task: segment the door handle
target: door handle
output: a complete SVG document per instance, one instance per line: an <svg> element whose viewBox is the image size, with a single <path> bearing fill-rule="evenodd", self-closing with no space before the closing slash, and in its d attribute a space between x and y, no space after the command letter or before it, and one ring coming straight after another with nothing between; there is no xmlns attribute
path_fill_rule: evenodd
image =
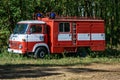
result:
<svg viewBox="0 0 120 80"><path fill-rule="evenodd" d="M90 36L90 34L87 35Z"/></svg>

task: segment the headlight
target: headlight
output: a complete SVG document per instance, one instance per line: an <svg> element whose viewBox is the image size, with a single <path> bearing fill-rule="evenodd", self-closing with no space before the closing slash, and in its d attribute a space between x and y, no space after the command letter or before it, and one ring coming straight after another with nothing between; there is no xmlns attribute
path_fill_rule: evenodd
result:
<svg viewBox="0 0 120 80"><path fill-rule="evenodd" d="M22 44L20 44L19 47L19 49L22 49Z"/></svg>

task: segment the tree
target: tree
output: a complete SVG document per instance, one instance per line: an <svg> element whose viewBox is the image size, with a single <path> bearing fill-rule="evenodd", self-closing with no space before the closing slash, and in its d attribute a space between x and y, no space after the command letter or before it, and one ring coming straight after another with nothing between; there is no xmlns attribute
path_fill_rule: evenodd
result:
<svg viewBox="0 0 120 80"><path fill-rule="evenodd" d="M110 1L112 0L16 0L0 0L0 18L1 16L0 23L0 34L5 33L3 34L7 34L7 36L9 36L11 32L12 34L13 28L14 28L16 23L21 20L25 20L32 19L33 16L32 16L36 9L37 6L38 8L38 10L45 14L52 11L52 10L56 12L58 15L63 16L74 16L91 17L100 17L105 20L106 39L108 47L117 47L118 44L120 44L120 39L119 35L120 27L120 1L116 0ZM5 37L3 40L6 39L6 42L2 42L4 43L7 43L7 40Z"/></svg>

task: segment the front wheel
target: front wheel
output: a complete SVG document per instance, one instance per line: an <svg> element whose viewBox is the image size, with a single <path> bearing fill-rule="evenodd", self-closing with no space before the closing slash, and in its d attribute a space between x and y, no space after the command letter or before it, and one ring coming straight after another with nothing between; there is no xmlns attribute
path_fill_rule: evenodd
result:
<svg viewBox="0 0 120 80"><path fill-rule="evenodd" d="M47 51L44 47L40 47L36 49L35 54L34 53L35 58L44 58L46 56L47 52Z"/></svg>

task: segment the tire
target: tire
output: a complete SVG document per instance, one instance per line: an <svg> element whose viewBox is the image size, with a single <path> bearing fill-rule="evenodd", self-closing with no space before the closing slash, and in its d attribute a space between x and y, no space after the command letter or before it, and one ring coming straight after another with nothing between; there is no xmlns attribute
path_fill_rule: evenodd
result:
<svg viewBox="0 0 120 80"><path fill-rule="evenodd" d="M86 57L88 54L87 50L84 48L79 48L77 52L77 55L80 57Z"/></svg>
<svg viewBox="0 0 120 80"><path fill-rule="evenodd" d="M45 57L47 52L45 48L44 47L40 47L36 49L34 56L36 58L44 58Z"/></svg>

